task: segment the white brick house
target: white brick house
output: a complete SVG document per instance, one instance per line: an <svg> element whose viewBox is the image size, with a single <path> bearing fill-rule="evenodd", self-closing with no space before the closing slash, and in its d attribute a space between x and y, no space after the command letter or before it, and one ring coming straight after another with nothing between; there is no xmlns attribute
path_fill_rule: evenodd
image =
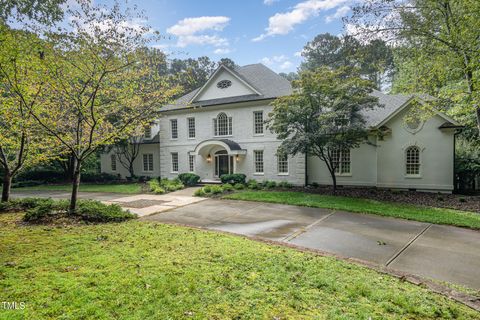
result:
<svg viewBox="0 0 480 320"><path fill-rule="evenodd" d="M331 179L325 165L317 158L309 157L307 162L302 154L292 157L278 156L277 151L281 141L263 125L273 107L269 105L275 98L291 94L292 90L290 83L262 64L252 64L232 70L224 66L219 67L204 85L180 98L173 104L162 108L162 116L151 129L151 137L145 140L136 163L137 175L174 178L181 172L194 172L204 180L218 180L223 173L245 173L248 179L281 181L285 180L297 185L304 185L307 178L309 183L331 184ZM412 96L386 95L377 91L373 93L385 107L369 111L364 115L370 128L383 130L386 134L381 140L372 134L368 142L355 149L339 153L338 158L341 163L337 179L339 185L375 186L380 187L443 191L448 192L453 189L454 136L458 123L439 112L427 121L407 125L405 119L409 107L416 98ZM115 161L115 155L103 154L101 158L102 171L126 176L128 172Z"/></svg>

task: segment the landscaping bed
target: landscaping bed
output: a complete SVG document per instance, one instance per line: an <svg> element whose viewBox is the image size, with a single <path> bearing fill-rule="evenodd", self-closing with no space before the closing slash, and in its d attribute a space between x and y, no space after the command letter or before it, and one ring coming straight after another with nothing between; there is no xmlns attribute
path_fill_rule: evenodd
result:
<svg viewBox="0 0 480 320"><path fill-rule="evenodd" d="M84 225L70 228L35 226L18 226L22 213L0 214L0 288L3 300L25 302L25 308L21 310L0 310L0 319L53 319L57 318L86 319L181 319L185 318L202 319L312 319L478 319L479 313L465 306L429 290L362 266L289 248L254 241L241 237L176 226L135 221L118 224Z"/></svg>
<svg viewBox="0 0 480 320"><path fill-rule="evenodd" d="M477 212L480 213L480 196L473 196L453 194L423 192L411 191L394 191L386 189L351 187L343 187L337 189L335 196L370 199L379 201L396 202L408 204L442 208L447 208L465 211ZM298 187L293 188L294 191L299 191L317 194L333 195L333 189L329 187L309 187L308 188Z"/></svg>
<svg viewBox="0 0 480 320"><path fill-rule="evenodd" d="M0 213L24 212L23 219L23 223L30 224L46 224L63 225L68 224L91 223L121 222L136 218L136 215L124 210L119 205L113 204L107 205L98 201L88 200L78 200L77 205L77 210L73 213L69 213L69 201L65 200L53 200L49 198L24 198L22 199L15 199L8 202L0 202Z"/></svg>

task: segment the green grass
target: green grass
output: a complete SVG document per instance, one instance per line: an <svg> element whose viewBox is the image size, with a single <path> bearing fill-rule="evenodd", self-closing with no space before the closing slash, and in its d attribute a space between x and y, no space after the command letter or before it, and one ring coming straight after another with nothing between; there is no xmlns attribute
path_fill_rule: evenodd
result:
<svg viewBox="0 0 480 320"><path fill-rule="evenodd" d="M79 190L85 192L110 192L117 193L134 194L142 192L142 185L137 183L119 184L86 184L82 183ZM15 188L14 191L71 191L71 184L62 184L60 185L42 185L38 186L26 187Z"/></svg>
<svg viewBox="0 0 480 320"><path fill-rule="evenodd" d="M449 209L425 207L377 201L368 199L352 198L346 197L311 194L300 192L253 191L247 191L230 194L222 198L227 199L267 202L302 206L333 209L361 213L365 213L432 223L439 224L451 225L476 229L480 229L480 214Z"/></svg>
<svg viewBox="0 0 480 320"><path fill-rule="evenodd" d="M1 301L26 302L25 310L0 310L0 319L233 319L455 319L478 319L479 313L426 289L354 264L278 246L273 246L239 237L176 226L135 221L119 224L90 225L71 227L24 226L18 224L22 214L1 214L0 219L0 281Z"/></svg>

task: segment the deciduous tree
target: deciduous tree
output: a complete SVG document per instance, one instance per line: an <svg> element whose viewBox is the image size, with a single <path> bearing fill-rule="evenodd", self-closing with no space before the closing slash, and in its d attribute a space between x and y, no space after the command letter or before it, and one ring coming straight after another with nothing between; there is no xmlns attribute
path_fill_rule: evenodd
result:
<svg viewBox="0 0 480 320"><path fill-rule="evenodd" d="M268 126L282 142L281 147L282 151L290 155L303 154L320 158L325 164L331 175L334 192L336 189L336 177L335 173L339 165L339 160L335 155L338 150L348 150L357 147L367 139L368 132L361 112L378 106L378 99L370 95L374 86L372 82L361 78L358 73L349 68L332 69L324 67L313 71L305 71L300 74L299 80L293 81L294 93L289 96L276 99L273 103L273 112L269 115Z"/></svg>

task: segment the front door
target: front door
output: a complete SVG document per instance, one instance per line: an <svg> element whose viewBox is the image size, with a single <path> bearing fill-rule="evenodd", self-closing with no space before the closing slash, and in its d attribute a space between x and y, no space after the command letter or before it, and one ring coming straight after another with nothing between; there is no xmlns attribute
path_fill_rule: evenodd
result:
<svg viewBox="0 0 480 320"><path fill-rule="evenodd" d="M217 172L216 176L219 177L225 174L229 174L230 173L229 166L229 156L227 155L218 155L216 158L217 162L216 166Z"/></svg>

